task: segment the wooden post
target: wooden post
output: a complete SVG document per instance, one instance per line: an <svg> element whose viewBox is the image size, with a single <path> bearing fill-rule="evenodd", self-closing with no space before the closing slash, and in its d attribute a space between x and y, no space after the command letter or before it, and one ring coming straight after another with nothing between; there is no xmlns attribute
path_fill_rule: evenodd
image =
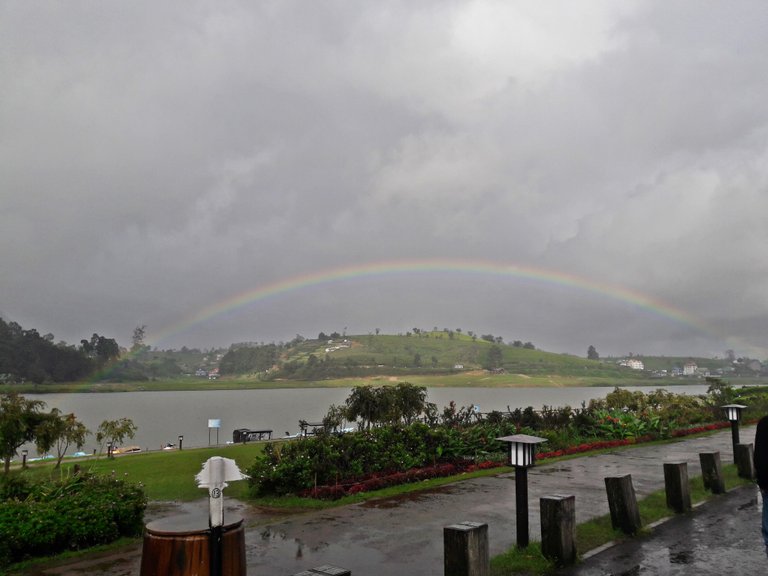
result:
<svg viewBox="0 0 768 576"><path fill-rule="evenodd" d="M677 463L664 463L663 467L664 471L666 498L666 506L678 513L682 513L690 511L692 507L689 480L686 461Z"/></svg>
<svg viewBox="0 0 768 576"><path fill-rule="evenodd" d="M210 531L207 515L193 513L159 519L147 524L144 531L140 571L140 576L186 576L197 574L208 576L211 572L213 560L210 545ZM247 571L246 563L244 530L242 517L230 520L222 527L222 550L221 563L223 576L245 576Z"/></svg>
<svg viewBox="0 0 768 576"><path fill-rule="evenodd" d="M444 576L490 576L490 562L488 536L488 525L483 523L469 522L464 522L444 527Z"/></svg>
<svg viewBox="0 0 768 576"><path fill-rule="evenodd" d="M618 529L627 534L635 534L641 527L641 522L635 492L632 483L631 475L613 477L605 477L605 482L611 518L612 525L614 529Z"/></svg>
<svg viewBox="0 0 768 576"><path fill-rule="evenodd" d="M714 452L699 453L704 488L711 491L714 494L720 494L725 493L725 487L720 458L720 453L716 451Z"/></svg>
<svg viewBox="0 0 768 576"><path fill-rule="evenodd" d="M541 540L541 548L544 556L555 561L558 566L566 566L574 563L576 559L575 532L575 495L548 495L540 498Z"/></svg>
<svg viewBox="0 0 768 576"><path fill-rule="evenodd" d="M751 480L755 479L754 456L754 451L752 443L748 444L737 444L734 449L734 455L739 477Z"/></svg>

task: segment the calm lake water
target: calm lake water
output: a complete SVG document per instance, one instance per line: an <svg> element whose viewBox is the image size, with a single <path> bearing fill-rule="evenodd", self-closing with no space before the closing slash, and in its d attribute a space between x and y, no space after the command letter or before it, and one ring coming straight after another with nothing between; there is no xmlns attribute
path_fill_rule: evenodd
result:
<svg viewBox="0 0 768 576"><path fill-rule="evenodd" d="M298 431L298 420L320 421L331 404L342 404L351 392L346 388L316 389L203 391L169 392L91 393L28 395L46 402L47 410L55 407L66 413L72 412L93 432L102 421L130 417L138 428L135 438L125 443L138 445L144 450L157 450L168 442L178 443L178 435L184 435L184 447L197 447L227 443L235 428L272 429L274 438ZM481 412L530 407L540 409L543 405L580 407L582 401L605 397L614 387L530 388L428 388L428 399L441 409L453 401L459 406L478 406ZM662 387L680 394L706 394L707 385ZM221 429L208 429L208 421L220 418ZM661 388L655 386L628 388L646 392ZM96 445L92 435L85 450L90 452ZM30 457L36 454L34 447L29 445Z"/></svg>

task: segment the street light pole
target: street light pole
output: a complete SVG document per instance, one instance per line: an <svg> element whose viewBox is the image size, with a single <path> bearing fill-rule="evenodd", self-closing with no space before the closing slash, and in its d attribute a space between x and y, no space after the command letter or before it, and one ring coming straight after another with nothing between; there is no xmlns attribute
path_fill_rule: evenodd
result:
<svg viewBox="0 0 768 576"><path fill-rule="evenodd" d="M546 439L523 434L519 434L496 439L508 443L508 464L515 467L516 519L516 539L518 548L526 548L529 543L529 528L528 487L528 468L533 467L535 463L536 444L548 441Z"/></svg>
<svg viewBox="0 0 768 576"><path fill-rule="evenodd" d="M518 548L526 548L529 543L529 517L528 494L528 476L527 467L521 466L515 466L515 473L516 507L516 522L517 544Z"/></svg>
<svg viewBox="0 0 768 576"><path fill-rule="evenodd" d="M747 408L747 406L736 404L729 404L721 407L725 412L726 418L730 421L732 436L732 442L734 454L736 450L736 446L740 444L739 427L739 423L742 411Z"/></svg>

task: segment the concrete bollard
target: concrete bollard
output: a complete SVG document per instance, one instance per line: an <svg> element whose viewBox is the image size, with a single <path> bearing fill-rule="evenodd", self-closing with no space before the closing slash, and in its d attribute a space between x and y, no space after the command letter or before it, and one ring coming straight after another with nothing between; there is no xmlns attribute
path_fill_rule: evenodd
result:
<svg viewBox="0 0 768 576"><path fill-rule="evenodd" d="M576 559L575 532L575 495L548 495L540 498L541 540L541 548L544 556L555 561L556 565L563 566L573 564Z"/></svg>
<svg viewBox="0 0 768 576"><path fill-rule="evenodd" d="M294 574L293 576L351 576L351 571L348 569L338 567L330 565L324 565L319 567L314 568Z"/></svg>
<svg viewBox="0 0 768 576"><path fill-rule="evenodd" d="M488 533L488 525L483 523L469 522L464 522L444 527L444 576L490 576L490 563Z"/></svg>
<svg viewBox="0 0 768 576"><path fill-rule="evenodd" d="M734 448L734 457L738 472L738 477L752 480L755 478L754 457L754 451L752 443L748 444L737 444Z"/></svg>
<svg viewBox="0 0 768 576"><path fill-rule="evenodd" d="M619 529L626 534L634 534L638 532L641 527L641 521L635 492L632 483L631 475L627 475L614 477L605 477L605 482L609 506L612 525L614 529Z"/></svg>
<svg viewBox="0 0 768 576"><path fill-rule="evenodd" d="M725 487L720 457L720 453L716 451L714 452L699 453L704 488L710 491L714 494L721 494L725 493Z"/></svg>
<svg viewBox="0 0 768 576"><path fill-rule="evenodd" d="M663 467L664 471L666 502L667 507L673 510L677 513L689 512L692 508L689 480L686 461L677 463L664 463Z"/></svg>

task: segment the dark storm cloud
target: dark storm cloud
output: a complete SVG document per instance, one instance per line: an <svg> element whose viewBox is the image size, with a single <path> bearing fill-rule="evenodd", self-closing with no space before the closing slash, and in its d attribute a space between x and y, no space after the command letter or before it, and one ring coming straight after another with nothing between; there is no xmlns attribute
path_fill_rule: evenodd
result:
<svg viewBox="0 0 768 576"><path fill-rule="evenodd" d="M271 340L350 327L350 333L423 327L464 327L582 355L590 343L605 352L721 354L726 346L764 357L767 345L760 328L768 315L768 267L765 263L768 163L767 81L763 66L768 40L762 29L768 10L762 3L564 2L479 2L423 3L260 2L4 3L0 8L0 195L0 309L6 317L73 342L98 330L127 344L134 326L147 323L149 336L167 334L207 306L288 278L381 260L452 258L506 262L574 274L606 290L602 293L475 275L454 275L434 281L415 276L333 284L295 291L173 335L157 345L224 345L237 340ZM688 325L607 296L612 285L632 290L677 309Z"/></svg>

